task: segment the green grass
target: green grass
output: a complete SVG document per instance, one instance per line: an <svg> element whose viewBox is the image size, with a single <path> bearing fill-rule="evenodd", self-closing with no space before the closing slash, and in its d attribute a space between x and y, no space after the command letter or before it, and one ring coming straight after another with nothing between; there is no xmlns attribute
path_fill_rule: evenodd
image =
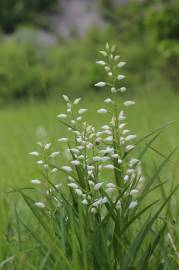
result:
<svg viewBox="0 0 179 270"><path fill-rule="evenodd" d="M16 222L14 212L15 208L20 209L23 213L23 217L26 217L25 223L29 222L29 216L26 208L19 195L9 194L5 193L13 187L22 187L29 186L29 181L37 176L37 169L32 160L27 153L36 149L36 142L41 139L37 135L37 130L42 127L46 130L47 136L47 140L54 142L56 151L58 146L57 139L63 135L65 135L65 131L56 118L57 114L64 111L64 107L59 97L59 101L51 101L44 103L36 103L16 105L0 109L0 119L1 127L0 138L1 146L0 157L1 169L0 180L1 200L0 213L3 221L0 226L0 256L1 260L18 252L21 252L21 246L18 250L15 244L16 240L13 227ZM165 155L176 146L178 145L179 123L178 124L179 110L179 97L171 93L159 91L159 93L147 92L133 98L137 101L137 106L128 109L129 127L136 132L139 137L162 125L171 121L176 120L160 137L155 144L155 148ZM96 110L100 107L102 95L94 95L84 99L82 107L90 109L85 118L99 126L105 122L105 116L96 114ZM165 173L165 180L169 180L173 175L173 163ZM149 163L152 164L154 157L157 162L161 159L158 155L151 150L151 157L149 154ZM177 155L171 159L176 162ZM28 244L25 249L32 248ZM176 205L174 199L173 205Z"/></svg>

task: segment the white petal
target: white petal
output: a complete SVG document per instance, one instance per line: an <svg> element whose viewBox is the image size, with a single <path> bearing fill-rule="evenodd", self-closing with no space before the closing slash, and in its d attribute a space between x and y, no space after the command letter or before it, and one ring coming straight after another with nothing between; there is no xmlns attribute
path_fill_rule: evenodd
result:
<svg viewBox="0 0 179 270"><path fill-rule="evenodd" d="M131 209L135 208L138 204L138 202L136 201L132 201L129 205L129 209Z"/></svg>
<svg viewBox="0 0 179 270"><path fill-rule="evenodd" d="M67 115L65 114L60 114L56 116L59 117L57 118L63 119L67 118Z"/></svg>
<svg viewBox="0 0 179 270"><path fill-rule="evenodd" d="M45 209L45 204L42 202L35 202L34 204L39 208L43 209L44 207Z"/></svg>
<svg viewBox="0 0 179 270"><path fill-rule="evenodd" d="M132 101L128 100L130 101L126 101L122 104L125 104L123 105L127 107L135 104L135 103L136 102Z"/></svg>
<svg viewBox="0 0 179 270"><path fill-rule="evenodd" d="M101 82L103 81L96 83L95 86L98 87L102 87L106 86L106 82Z"/></svg>
<svg viewBox="0 0 179 270"><path fill-rule="evenodd" d="M57 157L60 153L61 152L54 152L52 153L51 153L50 157L53 158Z"/></svg>
<svg viewBox="0 0 179 270"><path fill-rule="evenodd" d="M117 76L118 81L119 80L123 80L125 77L125 75L121 75L121 74Z"/></svg>
<svg viewBox="0 0 179 270"><path fill-rule="evenodd" d="M95 64L98 64L104 66L106 64L105 61L100 60L95 62L97 63Z"/></svg>
<svg viewBox="0 0 179 270"><path fill-rule="evenodd" d="M103 114L107 113L107 109L102 108L96 111L99 112L97 113Z"/></svg>

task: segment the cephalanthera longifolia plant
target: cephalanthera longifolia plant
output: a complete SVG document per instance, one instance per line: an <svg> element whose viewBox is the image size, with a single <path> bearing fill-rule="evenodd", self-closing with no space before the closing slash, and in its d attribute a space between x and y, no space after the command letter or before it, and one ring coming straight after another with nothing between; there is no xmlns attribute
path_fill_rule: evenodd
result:
<svg viewBox="0 0 179 270"><path fill-rule="evenodd" d="M66 105L66 112L58 115L59 122L66 126L68 136L59 139L59 148L65 146L65 150L68 155L68 162L63 161L62 150L52 151L52 143L38 143L39 150L29 153L34 156L41 171L41 178L31 180L38 199L34 200L24 191L20 191L24 199L38 221L39 226L44 230L36 232L26 226L37 244L33 251L39 255L33 260L32 254L29 258L29 269L98 270L134 269L138 270L151 269L176 269L178 261L178 255L171 232L167 231L170 217L169 210L164 212L164 208L169 201L176 188L166 197L160 200L158 195L154 201L147 201L146 196L159 189L164 184L157 180L161 170L170 158L171 154L152 172L150 177L144 177L142 167L142 160L145 153L160 133L162 128L158 129L139 140L136 135L128 129L125 113L129 106L136 104L131 100L124 101L120 96L127 90L123 83L125 77L121 71L125 64L116 53L115 47L107 44L105 50L99 52L104 59L96 62L106 70L108 80L96 83L95 87L109 87L109 97L105 99L102 107L96 111L100 114L107 114L109 121L98 130L83 119L87 109L79 107L80 97L72 101L68 96L62 95ZM138 144L147 139L149 139L142 150L136 151Z"/></svg>

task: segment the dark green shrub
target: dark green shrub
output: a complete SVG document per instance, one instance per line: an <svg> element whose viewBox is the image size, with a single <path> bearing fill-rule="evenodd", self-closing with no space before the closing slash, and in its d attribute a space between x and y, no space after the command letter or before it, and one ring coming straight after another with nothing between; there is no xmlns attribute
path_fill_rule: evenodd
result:
<svg viewBox="0 0 179 270"><path fill-rule="evenodd" d="M179 2L174 0L175 1L163 1L159 4L153 5L153 6L148 13L146 17L146 26L147 26L151 36L155 39L156 50L160 58L159 67L161 70L170 81L173 84L174 88L178 88L179 76L178 78L179 60L179 15L178 17L179 11Z"/></svg>
<svg viewBox="0 0 179 270"><path fill-rule="evenodd" d="M40 12L43 12L51 10L54 5L55 5L57 1L55 0L29 0L31 1L25 0L1 0L0 5L0 28L4 31L10 33L8 32L13 32L17 25L21 24L19 23L29 22L33 24L39 24L42 22Z"/></svg>

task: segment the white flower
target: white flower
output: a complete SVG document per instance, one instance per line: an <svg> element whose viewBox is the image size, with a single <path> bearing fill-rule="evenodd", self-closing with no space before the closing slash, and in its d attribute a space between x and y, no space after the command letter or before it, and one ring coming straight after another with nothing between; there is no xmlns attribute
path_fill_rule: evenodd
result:
<svg viewBox="0 0 179 270"><path fill-rule="evenodd" d="M126 151L127 152L133 149L134 147L134 145L127 145L125 149Z"/></svg>
<svg viewBox="0 0 179 270"><path fill-rule="evenodd" d="M136 189L134 189L130 191L130 195L134 195L138 193L139 191Z"/></svg>
<svg viewBox="0 0 179 270"><path fill-rule="evenodd" d="M107 196L103 197L101 201L102 203L103 204L104 204L108 202L108 198L106 197Z"/></svg>
<svg viewBox="0 0 179 270"><path fill-rule="evenodd" d="M111 90L112 95L113 94L117 93L117 91L115 87L112 87Z"/></svg>
<svg viewBox="0 0 179 270"><path fill-rule="evenodd" d="M106 130L107 128L107 130L110 129L109 125L103 125L101 128Z"/></svg>
<svg viewBox="0 0 179 270"><path fill-rule="evenodd" d="M61 188L62 184L60 183L61 184L57 184L55 185L56 189L60 190L59 189Z"/></svg>
<svg viewBox="0 0 179 270"><path fill-rule="evenodd" d="M114 151L114 149L110 147L105 148L107 149L103 149L99 151L101 154L112 154Z"/></svg>
<svg viewBox="0 0 179 270"><path fill-rule="evenodd" d="M107 53L104 51L99 51L103 56L107 56Z"/></svg>
<svg viewBox="0 0 179 270"><path fill-rule="evenodd" d="M69 101L69 97L66 95L62 95L63 99L67 102Z"/></svg>
<svg viewBox="0 0 179 270"><path fill-rule="evenodd" d="M113 137L112 136L109 136L103 140L107 142L112 142L113 141Z"/></svg>
<svg viewBox="0 0 179 270"><path fill-rule="evenodd" d="M80 102L81 98L76 98L73 103L74 104L76 105Z"/></svg>
<svg viewBox="0 0 179 270"><path fill-rule="evenodd" d="M43 143L39 142L36 143L41 147L43 147Z"/></svg>
<svg viewBox="0 0 179 270"><path fill-rule="evenodd" d="M112 131L110 130L106 130L105 129L104 134L111 135L112 133Z"/></svg>
<svg viewBox="0 0 179 270"><path fill-rule="evenodd" d="M121 144L125 144L125 138L121 136L120 138L120 142Z"/></svg>
<svg viewBox="0 0 179 270"><path fill-rule="evenodd" d="M135 104L135 103L136 102L132 101L128 100L130 101L126 101L122 104L125 104L123 105L127 107Z"/></svg>
<svg viewBox="0 0 179 270"><path fill-rule="evenodd" d="M72 172L72 168L69 166L62 166L62 169L67 172Z"/></svg>
<svg viewBox="0 0 179 270"><path fill-rule="evenodd" d="M45 204L42 202L35 202L34 204L39 208L43 209L44 207L45 209Z"/></svg>
<svg viewBox="0 0 179 270"><path fill-rule="evenodd" d="M96 191L98 191L101 187L103 184L103 182L102 182L95 184L94 189Z"/></svg>
<svg viewBox="0 0 179 270"><path fill-rule="evenodd" d="M76 124L76 121L75 120L71 120L71 124L74 124L72 125Z"/></svg>
<svg viewBox="0 0 179 270"><path fill-rule="evenodd" d="M92 148L94 145L92 143L88 143L87 146L88 149Z"/></svg>
<svg viewBox="0 0 179 270"><path fill-rule="evenodd" d="M108 165L104 165L103 168L110 169L112 169L113 171L114 167L112 164L106 164Z"/></svg>
<svg viewBox="0 0 179 270"><path fill-rule="evenodd" d="M60 142L67 142L68 140L69 139L64 137L57 140Z"/></svg>
<svg viewBox="0 0 179 270"><path fill-rule="evenodd" d="M95 201L92 205L92 206L97 207L100 205L101 205L102 199L103 198L99 198L99 199Z"/></svg>
<svg viewBox="0 0 179 270"><path fill-rule="evenodd" d="M49 164L45 164L43 165L44 169L46 169L47 170L49 166L47 165Z"/></svg>
<svg viewBox="0 0 179 270"><path fill-rule="evenodd" d="M95 207L92 207L91 209L91 213L95 214L97 211Z"/></svg>
<svg viewBox="0 0 179 270"><path fill-rule="evenodd" d="M102 161L101 160L101 157L97 156L95 156L94 158L93 156L93 161L98 162Z"/></svg>
<svg viewBox="0 0 179 270"><path fill-rule="evenodd" d="M118 159L118 164L122 164L123 160L122 162L122 159Z"/></svg>
<svg viewBox="0 0 179 270"><path fill-rule="evenodd" d="M81 114L85 113L86 111L87 113L87 109L79 109L78 113Z"/></svg>
<svg viewBox="0 0 179 270"><path fill-rule="evenodd" d="M74 189L77 189L78 187L78 185L74 183L69 183L68 186Z"/></svg>
<svg viewBox="0 0 179 270"><path fill-rule="evenodd" d="M67 118L67 115L65 114L60 114L56 116L59 117L57 118L63 119Z"/></svg>
<svg viewBox="0 0 179 270"><path fill-rule="evenodd" d="M114 52L116 48L116 45L113 45L111 49L111 52Z"/></svg>
<svg viewBox="0 0 179 270"><path fill-rule="evenodd" d="M117 76L118 81L119 80L123 80L125 77L125 75L121 75L121 74Z"/></svg>
<svg viewBox="0 0 179 270"><path fill-rule="evenodd" d="M82 160L86 157L84 155L80 155L79 157L78 155L78 159Z"/></svg>
<svg viewBox="0 0 179 270"><path fill-rule="evenodd" d="M78 160L75 160L71 161L71 164L75 165L79 165L80 163L80 161Z"/></svg>
<svg viewBox="0 0 179 270"><path fill-rule="evenodd" d="M135 165L135 164L139 162L139 160L134 158L130 160L130 165L131 167Z"/></svg>
<svg viewBox="0 0 179 270"><path fill-rule="evenodd" d="M88 205L88 201L85 199L83 199L82 202L83 205Z"/></svg>
<svg viewBox="0 0 179 270"><path fill-rule="evenodd" d="M101 158L101 162L104 162L110 160L110 158L106 156L102 157Z"/></svg>
<svg viewBox="0 0 179 270"><path fill-rule="evenodd" d="M82 120L82 116L78 116L80 117L76 117L78 118L75 120L80 121Z"/></svg>
<svg viewBox="0 0 179 270"><path fill-rule="evenodd" d="M118 55L116 55L114 58L115 62L116 61L121 57Z"/></svg>
<svg viewBox="0 0 179 270"><path fill-rule="evenodd" d="M122 129L126 126L126 123L123 123L119 125L119 128Z"/></svg>
<svg viewBox="0 0 179 270"><path fill-rule="evenodd" d="M131 135L133 134L129 135L124 139L127 141L129 141L137 138L137 135Z"/></svg>
<svg viewBox="0 0 179 270"><path fill-rule="evenodd" d="M47 150L51 147L51 143L48 143L44 145L44 149Z"/></svg>
<svg viewBox="0 0 179 270"><path fill-rule="evenodd" d="M106 82L101 82L103 81L96 83L95 86L98 87L102 87L106 86Z"/></svg>
<svg viewBox="0 0 179 270"><path fill-rule="evenodd" d="M35 151L28 153L33 156L39 156L40 155L39 152Z"/></svg>
<svg viewBox="0 0 179 270"><path fill-rule="evenodd" d="M127 129L126 129L122 131L122 135L125 135L131 131Z"/></svg>
<svg viewBox="0 0 179 270"><path fill-rule="evenodd" d="M59 170L57 168L53 168L51 171L52 174L57 172Z"/></svg>
<svg viewBox="0 0 179 270"><path fill-rule="evenodd" d="M121 201L119 199L116 204L116 208L119 209L121 208Z"/></svg>
<svg viewBox="0 0 179 270"><path fill-rule="evenodd" d="M105 61L100 60L95 62L97 63L95 64L98 64L104 66L106 64Z"/></svg>
<svg viewBox="0 0 179 270"><path fill-rule="evenodd" d="M102 108L96 111L99 112L97 113L103 114L107 113L107 109Z"/></svg>
<svg viewBox="0 0 179 270"><path fill-rule="evenodd" d="M69 176L68 175L68 180L74 182L72 181L76 181L75 180L73 177Z"/></svg>
<svg viewBox="0 0 179 270"><path fill-rule="evenodd" d="M125 62L120 62L116 65L120 68L121 68L127 63Z"/></svg>
<svg viewBox="0 0 179 270"><path fill-rule="evenodd" d="M126 91L126 87L122 87L118 90L122 93L124 93Z"/></svg>
<svg viewBox="0 0 179 270"><path fill-rule="evenodd" d="M57 157L60 153L61 152L54 152L52 153L51 153L50 157L53 158Z"/></svg>
<svg viewBox="0 0 179 270"><path fill-rule="evenodd" d="M129 209L131 209L135 208L138 204L138 202L136 201L132 201L129 205Z"/></svg>
<svg viewBox="0 0 179 270"><path fill-rule="evenodd" d="M126 116L125 118L124 111L121 111L119 114L118 120L121 121L125 120Z"/></svg>
<svg viewBox="0 0 179 270"><path fill-rule="evenodd" d="M106 192L111 193L116 189L112 187L111 189L110 187L106 189Z"/></svg>
<svg viewBox="0 0 179 270"><path fill-rule="evenodd" d="M44 164L44 161L43 160L39 160L36 162L39 166L40 165Z"/></svg>
<svg viewBox="0 0 179 270"><path fill-rule="evenodd" d="M115 153L110 156L113 158L118 158L119 157L117 153Z"/></svg>
<svg viewBox="0 0 179 270"><path fill-rule="evenodd" d="M79 150L75 148L71 148L70 150L69 148L69 153L71 150L72 153L79 154L81 152Z"/></svg>
<svg viewBox="0 0 179 270"><path fill-rule="evenodd" d="M113 183L107 183L106 186L108 188L116 188L116 185Z"/></svg>
<svg viewBox="0 0 179 270"><path fill-rule="evenodd" d="M128 169L127 172L130 176L131 175L135 173L135 170L133 169Z"/></svg>
<svg viewBox="0 0 179 270"><path fill-rule="evenodd" d="M112 99L110 98L108 98L104 100L104 103L112 103Z"/></svg>
<svg viewBox="0 0 179 270"><path fill-rule="evenodd" d="M124 176L124 181L128 181L129 180L129 176L127 175Z"/></svg>
<svg viewBox="0 0 179 270"><path fill-rule="evenodd" d="M80 196L84 195L83 194L83 193L78 187L76 190L75 188L75 193Z"/></svg>
<svg viewBox="0 0 179 270"><path fill-rule="evenodd" d="M105 66L106 73L107 72L109 72L111 70L109 66Z"/></svg>
<svg viewBox="0 0 179 270"><path fill-rule="evenodd" d="M90 186L94 186L95 185L93 181L89 180L88 182Z"/></svg>
<svg viewBox="0 0 179 270"><path fill-rule="evenodd" d="M77 146L79 150L83 150L85 147L82 145L78 145L80 146Z"/></svg>
<svg viewBox="0 0 179 270"><path fill-rule="evenodd" d="M110 46L109 48L109 43L107 41L106 46L106 50L109 50Z"/></svg>
<svg viewBox="0 0 179 270"><path fill-rule="evenodd" d="M103 134L105 133L102 131L99 132L97 132L96 135L98 137L102 135Z"/></svg>
<svg viewBox="0 0 179 270"><path fill-rule="evenodd" d="M41 184L41 181L37 179L33 179L32 181L31 179L31 183L37 185Z"/></svg>
<svg viewBox="0 0 179 270"><path fill-rule="evenodd" d="M108 76L112 77L111 76L113 75L112 72L108 72Z"/></svg>

